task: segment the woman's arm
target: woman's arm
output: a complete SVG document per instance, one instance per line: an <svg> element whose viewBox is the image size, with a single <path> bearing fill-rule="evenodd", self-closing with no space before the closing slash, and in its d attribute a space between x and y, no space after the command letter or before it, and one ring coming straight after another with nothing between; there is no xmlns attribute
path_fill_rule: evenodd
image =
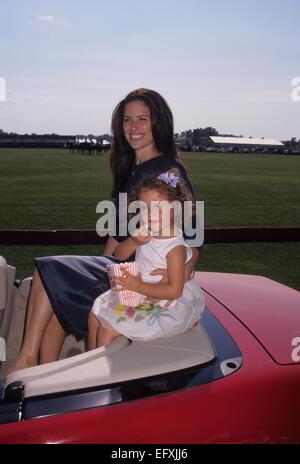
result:
<svg viewBox="0 0 300 464"><path fill-rule="evenodd" d="M186 246L180 245L172 249L167 255L167 272L168 282L163 282L151 283L143 282L140 276L134 276L125 270L124 271L125 277L118 277L114 279L115 283L119 283L123 285L122 289L133 290L144 295L152 298L172 300L180 297L182 293L184 284L185 274Z"/></svg>
<svg viewBox="0 0 300 464"><path fill-rule="evenodd" d="M190 248L192 249L192 253L193 253L190 262L191 260L194 268L195 268L198 262L200 256L200 252L199 248L198 248L192 247L194 248Z"/></svg>
<svg viewBox="0 0 300 464"><path fill-rule="evenodd" d="M119 242L112 236L109 236L109 237L106 242L102 255L105 256L113 256L115 248L116 248Z"/></svg>
<svg viewBox="0 0 300 464"><path fill-rule="evenodd" d="M193 246L192 251L192 256L185 266L185 281L187 281L191 279L193 277L195 270L200 254L200 252L198 248L194 248Z"/></svg>

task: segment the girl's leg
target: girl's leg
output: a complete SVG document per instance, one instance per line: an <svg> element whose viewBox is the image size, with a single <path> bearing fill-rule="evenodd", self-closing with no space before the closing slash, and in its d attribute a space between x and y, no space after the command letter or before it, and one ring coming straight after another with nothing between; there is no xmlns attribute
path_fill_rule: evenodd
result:
<svg viewBox="0 0 300 464"><path fill-rule="evenodd" d="M27 306L27 315L25 325L25 330L21 350L14 363L6 372L5 376L16 370L36 365L38 361L38 355L43 334L50 319L53 314L53 310L51 306L47 295L45 291L37 270L35 268L33 275L33 280Z"/></svg>
<svg viewBox="0 0 300 464"><path fill-rule="evenodd" d="M105 346L112 342L116 337L120 335L120 333L112 329L110 329L106 328L99 323L98 329L97 332L97 347Z"/></svg>
<svg viewBox="0 0 300 464"><path fill-rule="evenodd" d="M47 326L42 339L39 357L39 364L43 364L55 361L57 361L65 339L66 334L55 315L53 314Z"/></svg>
<svg viewBox="0 0 300 464"><path fill-rule="evenodd" d="M97 332L100 325L100 323L94 313L92 311L89 313L88 324L88 349L91 350L96 348L97 346Z"/></svg>

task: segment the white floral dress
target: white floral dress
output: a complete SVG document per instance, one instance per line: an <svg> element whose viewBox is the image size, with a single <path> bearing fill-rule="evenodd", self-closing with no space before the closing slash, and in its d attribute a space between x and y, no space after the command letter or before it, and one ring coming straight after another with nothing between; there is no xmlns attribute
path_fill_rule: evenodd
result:
<svg viewBox="0 0 300 464"><path fill-rule="evenodd" d="M168 300L160 300L157 304L142 303L135 307L131 307L121 304L113 304L112 299L111 290L104 293L95 300L92 310L103 326L114 329L120 333L133 340L146 340L161 337L169 337L186 331L198 323L205 306L204 294L198 283L193 278L185 283L182 294L179 298L172 301L168 308L163 307ZM161 275L151 277L150 272L158 268L167 268L167 263L166 256L170 250L179 245L185 245L187 252L186 262L192 257L192 250L187 245L182 235L165 239L160 239L152 237L149 242L140 246L136 252L136 261L143 281L148 282L157 282L161 280Z"/></svg>

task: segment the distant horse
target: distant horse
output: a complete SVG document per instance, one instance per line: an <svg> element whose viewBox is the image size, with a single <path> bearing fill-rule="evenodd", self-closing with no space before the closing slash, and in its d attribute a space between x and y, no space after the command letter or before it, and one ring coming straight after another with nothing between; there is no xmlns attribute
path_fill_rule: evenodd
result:
<svg viewBox="0 0 300 464"><path fill-rule="evenodd" d="M104 154L110 151L111 149L111 144L102 144L102 154Z"/></svg>
<svg viewBox="0 0 300 464"><path fill-rule="evenodd" d="M94 144L92 143L86 143L86 148L85 146L86 154L88 155L92 155L94 151Z"/></svg>
<svg viewBox="0 0 300 464"><path fill-rule="evenodd" d="M78 144L79 146L79 153L83 155L85 154L88 155L92 154L92 145L90 143L86 142L82 142Z"/></svg>
<svg viewBox="0 0 300 464"><path fill-rule="evenodd" d="M65 145L66 146L64 147L69 149L69 153L74 153L75 149L76 143L72 141L67 141Z"/></svg>
<svg viewBox="0 0 300 464"><path fill-rule="evenodd" d="M111 144L104 144L100 142L98 142L95 146L95 151L96 155L103 155L109 151L110 151L111 147Z"/></svg>
<svg viewBox="0 0 300 464"><path fill-rule="evenodd" d="M76 142L68 141L64 147L69 148L69 152L72 153L77 153L83 155L92 155L94 154L99 155L103 155L111 150L111 144L104 144L100 142L98 142L95 144L90 142L84 141L86 142Z"/></svg>
<svg viewBox="0 0 300 464"><path fill-rule="evenodd" d="M101 142L99 143L98 141L97 143L94 148L95 148L95 154L98 155L103 155L103 146Z"/></svg>

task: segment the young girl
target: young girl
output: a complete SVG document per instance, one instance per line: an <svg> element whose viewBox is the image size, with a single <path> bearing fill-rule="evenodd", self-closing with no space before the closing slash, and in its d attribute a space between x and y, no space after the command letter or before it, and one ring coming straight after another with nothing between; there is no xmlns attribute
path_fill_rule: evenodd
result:
<svg viewBox="0 0 300 464"><path fill-rule="evenodd" d="M113 299L112 290L107 291L95 300L89 319L89 349L109 344L117 335L122 334L132 340L143 340L169 336L184 332L194 326L200 319L204 306L204 295L198 284L193 278L185 283L185 265L190 259L193 251L186 244L181 232L174 223L174 212L169 206L167 222L165 206L177 200L183 206L184 200L193 200L190 191L180 176L180 172L176 168L162 174L149 176L141 180L133 190L129 200L140 200L147 206L148 222L139 230L139 234L134 234L117 246L113 255L120 260L126 260L135 252L135 260L138 265L139 275L134 276L124 269L123 276L112 278L111 285L121 285L122 290L132 290L151 299L152 303L144 302L134 307L114 303ZM161 276L151 275L152 270L158 268L167 268L167 282L160 282Z"/></svg>

